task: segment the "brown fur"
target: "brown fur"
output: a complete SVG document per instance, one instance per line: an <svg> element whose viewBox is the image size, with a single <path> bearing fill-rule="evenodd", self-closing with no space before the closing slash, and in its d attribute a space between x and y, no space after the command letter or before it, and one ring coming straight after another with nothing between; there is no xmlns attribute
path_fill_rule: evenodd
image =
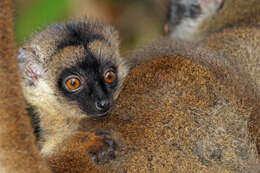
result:
<svg viewBox="0 0 260 173"><path fill-rule="evenodd" d="M229 172L259 172L259 158L254 140L250 137L247 124L251 116L249 127L254 138L259 131L256 123L259 112L258 88L252 71L252 77L242 71L246 70L235 63L235 55L242 54L244 58L248 53L247 49L234 49L233 42L229 42L222 53L217 47L222 45L213 46L212 50L202 44L198 46L190 44L167 41L158 41L158 42L132 54L135 59L148 59L152 57L157 59L145 64L137 66L126 80L126 84L120 96L114 111L109 119L102 121L87 121L82 123L82 127L86 132L79 131L66 141L64 147L59 154L49 160L54 171L61 172L65 170L72 172L148 172ZM88 130L97 127L109 130L114 134L120 149L116 160L103 166L96 165L91 161L85 151L94 146L100 146L99 138L88 134ZM243 42L242 46L248 47L247 42ZM230 36L236 31L229 31ZM255 50L250 46L254 55ZM217 39L212 37L213 42ZM233 39L233 35L228 39Z"/></svg>
<svg viewBox="0 0 260 173"><path fill-rule="evenodd" d="M260 5L259 0L246 0L248 1L240 0L224 0L224 5L222 9L213 17L207 20L201 25L201 29L198 34L199 35L203 35L203 33L210 33L221 30L227 27L228 26L246 26L254 24L260 22Z"/></svg>
<svg viewBox="0 0 260 173"><path fill-rule="evenodd" d="M135 50L129 57L133 66L153 57L157 59L150 62L137 66L126 80L125 87L120 95L115 108L109 119L102 122L83 122L83 129L101 127L115 133L121 149L116 160L99 168L106 172L166 172L220 172L249 172L256 173L260 172L259 155L260 147L260 137L259 70L259 27L252 24L259 22L259 3L255 0L247 1L245 8L251 10L243 10L242 1L236 2L241 8L233 10L230 0L224 7L227 19L222 17L224 22L217 23L222 11L216 16L216 28L213 20L207 31L211 32L222 29L228 25L250 25L249 27L228 29L211 35L205 40L196 45L165 40L161 40L143 49ZM77 157L78 163L84 162L84 154ZM58 163L52 162L54 166L61 163L62 159ZM73 164L69 164L71 170L74 170ZM229 17L227 13L237 14ZM62 152L66 153L66 149Z"/></svg>
<svg viewBox="0 0 260 173"><path fill-rule="evenodd" d="M14 40L13 23L13 1L9 0L1 0L0 3L0 70L0 119L0 173L29 173L42 172L46 173L50 172L45 162L40 156L32 130L29 118L25 110L25 105L20 87L16 64L16 45Z"/></svg>
<svg viewBox="0 0 260 173"><path fill-rule="evenodd" d="M86 132L78 132L69 138L68 142L66 142L64 147L63 148L59 153L55 154L50 158L46 158L50 160L50 166L51 166L54 172L59 173L67 172L80 173L84 172L85 173L101 173L106 171L101 171L94 162L89 159L85 159L90 157L89 156L89 151L93 151L98 150L103 147L104 147L104 143L103 143L101 138L98 136L94 134ZM73 158L78 158L76 159Z"/></svg>
<svg viewBox="0 0 260 173"><path fill-rule="evenodd" d="M220 50L224 52L228 55L227 57L232 63L237 64L239 69L241 69L246 72L250 75L252 81L251 82L255 89L256 87L256 95L259 95L260 91L260 46L259 48L260 42L260 29L259 25L254 27L245 27L229 29L224 30L222 33L216 33L211 35L202 43L205 45L214 50ZM259 98L255 101L258 103L258 107L252 115L249 124L250 132L257 142L258 153L260 154L260 102ZM232 47L232 49L229 48Z"/></svg>
<svg viewBox="0 0 260 173"><path fill-rule="evenodd" d="M94 121L83 122L83 129L87 130L92 128L101 127L116 134L120 150L115 161L100 167L105 172L175 172L255 172L259 172L260 168L256 147L250 136L247 126L250 116L254 116L254 109L258 109L256 91L249 76L245 74L234 64L227 59L225 54L204 47L191 44L162 40L132 54L131 58L135 59L152 57L157 58L150 62L137 66L126 80L125 87L121 93L116 106L110 118L102 122ZM64 160L71 170L78 169L78 165L73 169L73 162L84 163L85 153L77 152L80 156L70 155L74 159L68 163L68 159ZM52 162L54 168L62 162L61 158L58 163ZM158 43L163 46L158 48ZM65 148L62 152L67 153ZM82 143L79 147L86 144ZM71 151L72 147L67 149Z"/></svg>

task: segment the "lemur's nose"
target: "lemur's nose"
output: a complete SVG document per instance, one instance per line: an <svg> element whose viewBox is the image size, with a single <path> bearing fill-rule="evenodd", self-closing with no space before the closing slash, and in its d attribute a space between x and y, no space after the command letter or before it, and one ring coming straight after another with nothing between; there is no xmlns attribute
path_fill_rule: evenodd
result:
<svg viewBox="0 0 260 173"><path fill-rule="evenodd" d="M107 100L100 100L102 101L97 101L96 104L96 108L98 111L105 112L109 110L110 106L110 102Z"/></svg>

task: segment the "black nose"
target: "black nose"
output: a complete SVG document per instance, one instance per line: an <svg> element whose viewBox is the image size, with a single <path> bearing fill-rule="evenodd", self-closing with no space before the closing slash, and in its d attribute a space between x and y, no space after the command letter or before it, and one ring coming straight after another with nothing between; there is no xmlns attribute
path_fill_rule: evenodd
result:
<svg viewBox="0 0 260 173"><path fill-rule="evenodd" d="M96 104L96 109L99 111L105 112L109 110L110 106L110 102L107 100L100 100L102 101L97 101Z"/></svg>

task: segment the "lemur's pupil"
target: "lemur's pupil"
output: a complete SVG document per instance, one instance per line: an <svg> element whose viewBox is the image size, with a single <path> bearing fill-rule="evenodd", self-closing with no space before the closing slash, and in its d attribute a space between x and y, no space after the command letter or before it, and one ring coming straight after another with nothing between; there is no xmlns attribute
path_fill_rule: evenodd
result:
<svg viewBox="0 0 260 173"><path fill-rule="evenodd" d="M71 81L71 85L74 86L75 86L76 82L75 84L75 79L72 79Z"/></svg>

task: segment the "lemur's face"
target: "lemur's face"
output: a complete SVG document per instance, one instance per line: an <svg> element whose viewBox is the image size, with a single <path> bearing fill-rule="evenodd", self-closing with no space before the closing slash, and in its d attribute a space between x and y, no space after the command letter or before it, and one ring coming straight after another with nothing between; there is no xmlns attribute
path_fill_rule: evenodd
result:
<svg viewBox="0 0 260 173"><path fill-rule="evenodd" d="M97 118L106 116L111 109L118 94L126 74L127 68L118 53L118 49L113 48L106 40L96 38L88 42L83 44L76 42L78 44L69 44L61 48L54 57L54 63L59 70L57 72L56 79L52 81L57 83L54 87L58 91L61 102L67 109L72 109L82 116L88 115L88 117ZM64 62L59 68L57 64L59 60ZM50 74L55 74L53 70ZM73 107L70 106L71 103Z"/></svg>
<svg viewBox="0 0 260 173"><path fill-rule="evenodd" d="M80 109L85 112L88 116L93 117L101 117L106 115L109 111L113 105L114 101L114 94L117 89L118 85L118 69L117 65L112 62L108 60L103 60L101 61L90 52L86 52L86 56L84 61L78 62L75 66L64 69L60 75L58 82L58 87L61 92L68 100L76 101Z"/></svg>
<svg viewBox="0 0 260 173"><path fill-rule="evenodd" d="M66 116L71 116L81 118L88 117L92 117L96 118L105 116L111 109L119 93L122 84L128 72L128 67L120 56L117 37L117 33L112 28L96 23L90 23L78 22L59 25L53 25L37 35L25 48L21 49L18 57L20 66L24 75L27 95L25 94L28 102L34 106L42 108L48 112L58 112Z"/></svg>
<svg viewBox="0 0 260 173"><path fill-rule="evenodd" d="M128 69L123 60L119 55L119 49L113 45L105 35L93 32L87 34L82 32L82 28L68 27L67 28L70 34L67 39L60 43L57 47L56 53L53 57L53 61L54 66L58 67L57 75L55 80L52 80L57 84L53 87L56 87L62 104L70 110L70 102L73 106L72 109L82 115L86 115L89 117L96 118L105 116L111 109L118 94L124 79L127 73ZM58 65L59 61L63 61L61 66ZM54 74L55 70L50 73Z"/></svg>

